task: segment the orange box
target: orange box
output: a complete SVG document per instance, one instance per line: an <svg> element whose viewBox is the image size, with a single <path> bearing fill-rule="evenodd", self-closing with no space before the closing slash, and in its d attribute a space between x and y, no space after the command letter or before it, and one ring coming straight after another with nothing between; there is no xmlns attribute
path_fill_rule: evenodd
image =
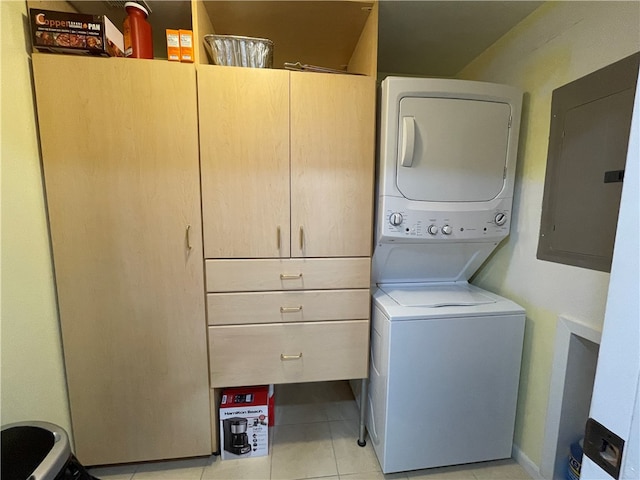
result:
<svg viewBox="0 0 640 480"><path fill-rule="evenodd" d="M180 51L179 30L166 29L167 55L168 61L180 61Z"/></svg>
<svg viewBox="0 0 640 480"><path fill-rule="evenodd" d="M180 62L194 63L193 42L193 32L190 30L184 30L180 29L179 32L180 56Z"/></svg>

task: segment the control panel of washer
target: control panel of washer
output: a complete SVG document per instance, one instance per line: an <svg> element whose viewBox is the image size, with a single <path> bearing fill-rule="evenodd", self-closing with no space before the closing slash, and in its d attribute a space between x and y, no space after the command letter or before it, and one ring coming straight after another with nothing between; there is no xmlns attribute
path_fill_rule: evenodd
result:
<svg viewBox="0 0 640 480"><path fill-rule="evenodd" d="M410 241L414 242L429 241L439 242L448 241L484 241L499 240L509 235L510 223L510 211L506 208L510 203L510 199L504 199L495 203L491 208L476 210L466 210L462 204L459 210L420 210L408 208L407 202L393 197L385 197L381 203L384 210L379 212L379 224L378 229L379 241Z"/></svg>

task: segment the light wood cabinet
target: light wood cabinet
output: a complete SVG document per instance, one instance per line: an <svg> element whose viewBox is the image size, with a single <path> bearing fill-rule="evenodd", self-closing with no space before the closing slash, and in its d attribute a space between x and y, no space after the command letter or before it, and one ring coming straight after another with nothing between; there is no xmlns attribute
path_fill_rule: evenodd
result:
<svg viewBox="0 0 640 480"><path fill-rule="evenodd" d="M375 131L375 91L378 3L354 1L266 2L193 1L194 37L217 32L235 32L274 40L274 71L210 65L202 43L195 49L198 87L203 225L208 310L213 444L217 444L217 407L221 389L228 386L365 378L368 373L370 255L372 234ZM283 62L298 62L344 70L353 75L282 71Z"/></svg>
<svg viewBox="0 0 640 480"><path fill-rule="evenodd" d="M366 1L253 2L191 0L180 5L191 10L196 64L35 54L33 61L42 155L74 440L78 457L87 465L120 463L205 455L218 448L217 415L220 388L233 385L330 380L367 376L369 316L369 283L372 227L377 37L377 3ZM215 30L275 40L275 70L209 66L202 38ZM336 75L280 70L285 60L341 69L354 75ZM263 339L259 350L240 366L230 362L236 343ZM300 359L288 358L290 348L305 354ZM262 364L259 374L251 373L253 362ZM289 303L302 307L300 311L287 310Z"/></svg>
<svg viewBox="0 0 640 480"><path fill-rule="evenodd" d="M373 78L353 75L335 75L291 71L290 94L291 207L291 257L346 257L369 256L371 252L374 168L375 120L375 84Z"/></svg>
<svg viewBox="0 0 640 480"><path fill-rule="evenodd" d="M42 154L65 362L76 455L86 465L107 464L204 455L211 453L210 414L199 183L196 83L194 67L164 61L92 58L66 55L33 54L33 63Z"/></svg>
<svg viewBox="0 0 640 480"><path fill-rule="evenodd" d="M232 67L199 66L198 85L205 254L206 258L351 257L371 255L373 177L374 171L375 91L374 79L365 76L325 74L276 70L260 70Z"/></svg>
<svg viewBox="0 0 640 480"><path fill-rule="evenodd" d="M206 227L204 237L206 258L252 258L289 256L289 209L290 202L289 179L289 71L210 66L198 69L198 89L202 187L203 220Z"/></svg>
<svg viewBox="0 0 640 480"><path fill-rule="evenodd" d="M216 398L223 387L258 384L301 382L367 378L370 306L369 293L373 206L375 123L375 78L364 75L344 75L197 65L203 222L209 329L209 347L214 445L217 413Z"/></svg>

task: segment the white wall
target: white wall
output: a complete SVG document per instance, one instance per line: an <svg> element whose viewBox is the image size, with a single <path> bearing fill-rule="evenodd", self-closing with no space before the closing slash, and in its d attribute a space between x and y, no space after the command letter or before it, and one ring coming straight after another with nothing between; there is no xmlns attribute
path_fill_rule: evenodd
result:
<svg viewBox="0 0 640 480"><path fill-rule="evenodd" d="M530 460L540 466L556 323L559 315L574 318L598 330L602 328L609 277L606 273L536 260L547 152L552 90L640 50L640 2L587 2L565 1L545 3L460 72L457 77L515 85L523 89L525 94L514 198L514 214L511 236L485 265L472 281L478 285L517 301L527 309L525 343L516 428L515 442Z"/></svg>
<svg viewBox="0 0 640 480"><path fill-rule="evenodd" d="M2 170L1 185L1 396L1 424L25 420L43 420L57 424L71 434L70 422L54 288L38 148L28 52L28 27L25 1L0 1L1 121L0 125Z"/></svg>

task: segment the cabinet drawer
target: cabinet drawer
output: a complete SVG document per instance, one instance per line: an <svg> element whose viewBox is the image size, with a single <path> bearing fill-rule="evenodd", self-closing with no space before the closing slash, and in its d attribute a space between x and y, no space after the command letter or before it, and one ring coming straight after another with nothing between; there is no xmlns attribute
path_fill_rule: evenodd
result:
<svg viewBox="0 0 640 480"><path fill-rule="evenodd" d="M208 325L248 324L290 322L365 319L369 318L370 298L368 288L358 290L312 290L285 292L216 293L207 295L208 315Z"/></svg>
<svg viewBox="0 0 640 480"><path fill-rule="evenodd" d="M236 386L275 383L287 383L362 378L367 377L369 330L369 320L351 320L353 321L276 324L240 326L209 326L210 370L212 387Z"/></svg>
<svg viewBox="0 0 640 480"><path fill-rule="evenodd" d="M320 289L370 288L370 257L361 258L271 259L226 260L209 260L205 261L207 292L259 291Z"/></svg>

